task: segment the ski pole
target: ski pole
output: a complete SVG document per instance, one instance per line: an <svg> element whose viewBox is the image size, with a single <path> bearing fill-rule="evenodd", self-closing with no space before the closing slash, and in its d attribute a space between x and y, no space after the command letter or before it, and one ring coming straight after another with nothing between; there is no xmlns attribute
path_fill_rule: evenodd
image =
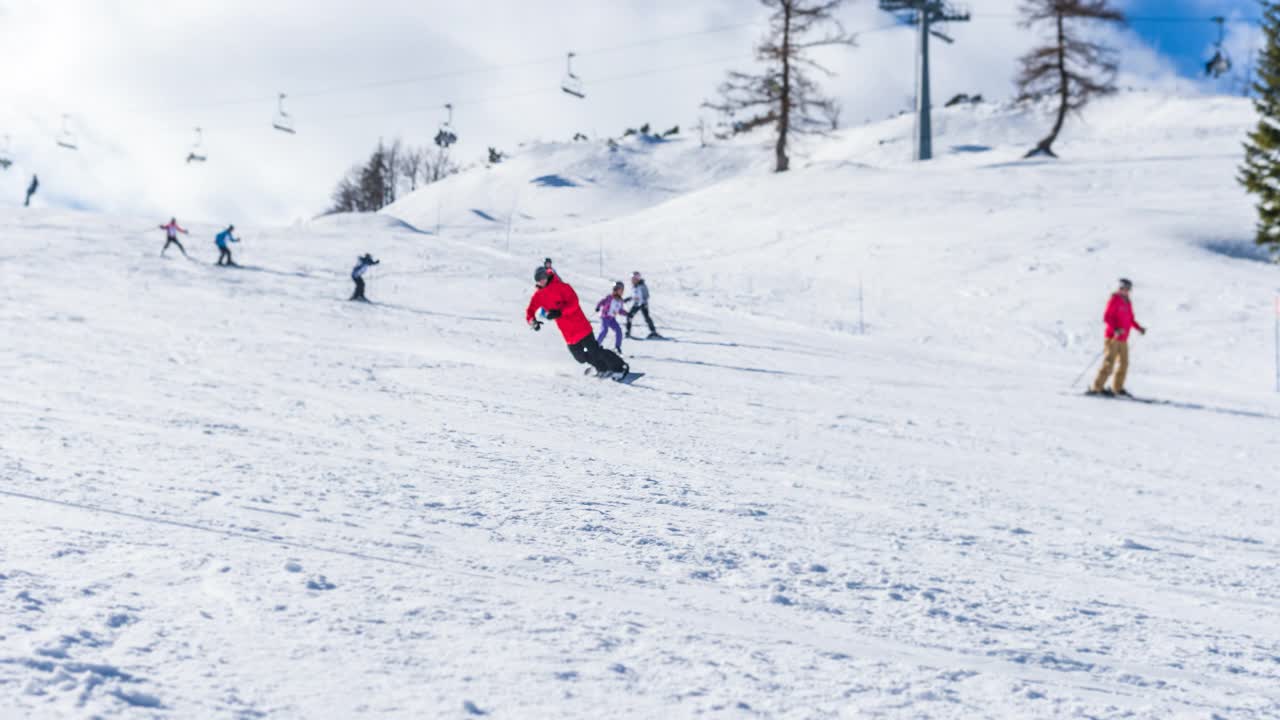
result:
<svg viewBox="0 0 1280 720"><path fill-rule="evenodd" d="M1078 375L1068 388L1074 388L1081 378L1083 378L1097 361L1102 357L1105 352L1105 349L1099 352L1089 363L1079 375Z"/></svg>

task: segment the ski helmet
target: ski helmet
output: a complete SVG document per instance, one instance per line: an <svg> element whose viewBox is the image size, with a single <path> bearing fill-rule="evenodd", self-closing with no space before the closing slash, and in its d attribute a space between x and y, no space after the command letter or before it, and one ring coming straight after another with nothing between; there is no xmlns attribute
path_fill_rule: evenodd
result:
<svg viewBox="0 0 1280 720"><path fill-rule="evenodd" d="M1129 279L1125 278L1120 278L1119 281L1120 287L1127 290L1132 289L1133 284Z"/></svg>
<svg viewBox="0 0 1280 720"><path fill-rule="evenodd" d="M616 281L613 287L614 291L618 290L625 289L625 284L621 281Z"/></svg>
<svg viewBox="0 0 1280 720"><path fill-rule="evenodd" d="M535 282L542 282L548 280L549 274L545 266L538 266L535 270L534 276Z"/></svg>

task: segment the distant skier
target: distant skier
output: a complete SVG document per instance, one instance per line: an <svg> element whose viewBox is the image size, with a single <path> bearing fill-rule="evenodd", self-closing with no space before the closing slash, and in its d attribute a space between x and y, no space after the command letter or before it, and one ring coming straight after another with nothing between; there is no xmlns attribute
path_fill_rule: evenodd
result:
<svg viewBox="0 0 1280 720"><path fill-rule="evenodd" d="M610 330L614 331L615 341L615 351L621 355L622 349L622 331L617 318L626 314L623 297L624 283L618 280L614 286L611 293L600 300L597 304L595 310L600 313L602 328L597 339L598 343L603 344Z"/></svg>
<svg viewBox="0 0 1280 720"><path fill-rule="evenodd" d="M27 188L24 203L24 207L29 207L30 199L37 191L39 187L39 183L37 175L33 174L31 181Z"/></svg>
<svg viewBox="0 0 1280 720"><path fill-rule="evenodd" d="M215 240L217 246L220 252L219 258L216 264L222 266L238 266L232 259L232 256L227 243L237 243L241 241L233 235L234 225L229 225L225 230L217 234Z"/></svg>
<svg viewBox="0 0 1280 720"><path fill-rule="evenodd" d="M662 338L657 332L648 309L650 295L649 290L640 272L636 270L631 277L631 281L633 288L633 295L623 300L632 303L632 309L627 313L626 332L626 337L631 339L632 321L636 313L642 313L650 331L647 339Z"/></svg>
<svg viewBox="0 0 1280 720"><path fill-rule="evenodd" d="M171 218L168 224L160 225L159 228L166 231L166 241L161 253L163 257L165 252L170 245L177 245L184 256L188 256L182 244L178 241L177 236L180 233L189 235L189 231L177 225L176 218Z"/></svg>
<svg viewBox="0 0 1280 720"><path fill-rule="evenodd" d="M555 321L571 353L577 362L591 365L600 376L612 376L618 379L626 377L630 367L618 355L601 347L592 332L592 328L581 308L575 290L543 265L536 269L534 276L537 287L527 307L526 321L534 331L541 330L542 321L535 319L535 313L541 310L545 318Z"/></svg>
<svg viewBox="0 0 1280 720"><path fill-rule="evenodd" d="M1130 297L1133 283L1129 280L1121 277L1119 287L1111 297L1104 313L1105 331L1105 354L1102 366L1088 394L1096 395L1132 397L1124 388L1129 362L1128 338L1131 330L1135 329L1143 335L1147 331L1136 321ZM1111 387L1107 388L1106 383L1114 368L1115 372Z"/></svg>
<svg viewBox="0 0 1280 720"><path fill-rule="evenodd" d="M369 302L365 296L365 283L362 277L367 270L374 265L380 264L380 261L373 259L370 254L366 253L358 258L358 263L353 269L351 273L351 277L355 284L355 290L350 300Z"/></svg>
<svg viewBox="0 0 1280 720"><path fill-rule="evenodd" d="M548 257L544 259L543 267L550 273L555 274L555 271L553 267L553 263L551 258Z"/></svg>

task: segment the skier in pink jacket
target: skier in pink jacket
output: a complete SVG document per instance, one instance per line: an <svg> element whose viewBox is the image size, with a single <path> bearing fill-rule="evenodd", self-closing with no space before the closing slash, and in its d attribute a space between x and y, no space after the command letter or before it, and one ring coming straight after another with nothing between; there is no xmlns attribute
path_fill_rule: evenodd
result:
<svg viewBox="0 0 1280 720"><path fill-rule="evenodd" d="M1130 297L1133 285L1130 280L1121 277L1119 288L1111 297L1104 313L1105 331L1105 350L1103 364L1089 392L1096 395L1131 397L1124 387L1129 362L1128 341L1131 330L1135 329L1141 334L1145 334L1146 329L1136 321ZM1114 368L1115 372L1111 388L1106 388L1106 383Z"/></svg>
<svg viewBox="0 0 1280 720"><path fill-rule="evenodd" d="M603 344L610 330L614 331L616 352L621 355L622 331L617 318L626 314L623 298L624 284L620 280L615 284L611 293L600 300L596 306L596 310L601 313L601 329L597 342Z"/></svg>
<svg viewBox="0 0 1280 720"><path fill-rule="evenodd" d="M185 257L187 255L183 246L177 239L178 233L189 234L188 230L178 225L176 218L172 218L167 224L161 225L158 228L166 231L166 242L161 252L162 257L170 245L176 245Z"/></svg>

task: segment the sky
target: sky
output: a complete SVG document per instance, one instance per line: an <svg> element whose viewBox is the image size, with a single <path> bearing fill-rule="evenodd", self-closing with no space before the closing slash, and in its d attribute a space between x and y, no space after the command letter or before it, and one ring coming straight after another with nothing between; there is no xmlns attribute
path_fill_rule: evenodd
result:
<svg viewBox="0 0 1280 720"><path fill-rule="evenodd" d="M32 172L42 177L34 205L218 222L289 224L321 213L339 177L383 139L428 145L453 104L454 157L464 164L483 162L488 146L515 153L524 141L567 140L578 131L598 139L644 123L686 128L717 117L701 108L729 68L752 69L752 44L762 36L767 11L755 0L475 0L466 3L408 0L222 0L0 0L0 150L7 140L15 165L0 175L0 206L19 205ZM1212 15L1244 20L1259 15L1249 0L1123 0L1117 3L1135 18L1127 29L1103 32L1121 51L1122 85L1176 92L1240 92L1241 77L1206 82L1200 72L1217 36ZM881 119L913 105L914 34L868 0L850 0L840 18L859 38L858 48L819 51L818 57L838 74L823 85L843 103L843 125ZM932 45L935 104L961 91L997 100L1011 96L1016 59L1036 37L1016 24L1017 0L970 0L971 22L949 26L955 45ZM1226 44L1241 71L1260 35L1248 22L1230 22ZM559 90L569 50L588 97L575 99ZM270 127L280 91L298 132L291 136ZM198 128L202 128L204 163L184 163ZM54 145L65 123L79 150Z"/></svg>

